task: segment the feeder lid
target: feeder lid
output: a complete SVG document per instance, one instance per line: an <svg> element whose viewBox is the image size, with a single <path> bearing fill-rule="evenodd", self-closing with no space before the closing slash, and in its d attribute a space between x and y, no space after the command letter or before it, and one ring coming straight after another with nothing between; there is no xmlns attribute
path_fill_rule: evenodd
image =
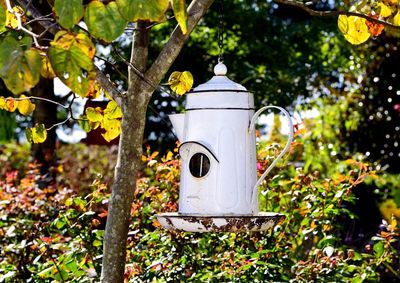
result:
<svg viewBox="0 0 400 283"><path fill-rule="evenodd" d="M226 66L220 62L214 68L215 75L212 79L205 83L200 85L188 94L186 104L186 110L207 109L240 109L245 110L254 108L254 101L252 93L248 91L245 87L232 81L226 76L227 70Z"/></svg>
<svg viewBox="0 0 400 283"><path fill-rule="evenodd" d="M214 68L214 72L215 76L213 76L213 78L207 82L196 87L193 91L194 92L213 91L223 90L240 91L246 91L247 89L243 86L229 79L226 75L227 71L227 67L221 62L219 62Z"/></svg>

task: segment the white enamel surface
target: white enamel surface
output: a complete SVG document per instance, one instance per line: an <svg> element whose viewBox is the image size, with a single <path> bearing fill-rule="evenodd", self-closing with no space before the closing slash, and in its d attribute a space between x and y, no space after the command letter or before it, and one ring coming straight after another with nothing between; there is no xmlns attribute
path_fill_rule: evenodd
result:
<svg viewBox="0 0 400 283"><path fill-rule="evenodd" d="M227 68L226 65L225 65L221 62L219 62L214 68L214 72L216 76L225 76L227 72Z"/></svg>
<svg viewBox="0 0 400 283"><path fill-rule="evenodd" d="M180 151L182 159L181 172L181 181L179 205L179 212L189 214L217 215L232 214L252 214L258 212L258 200L251 197L257 193L252 191L256 182L255 157L251 158L251 154L255 154L255 140L254 135L249 135L248 130L249 121L253 114L253 110L227 110L206 109L202 110L186 111L184 141L189 143L183 145L185 149ZM190 158L196 153L202 153L209 157L211 166L208 175L201 178L196 178L190 173L189 166ZM208 150L196 144L191 142L197 142L206 146Z"/></svg>
<svg viewBox="0 0 400 283"><path fill-rule="evenodd" d="M201 109L208 108L212 109L231 108L237 108L250 109L254 108L254 103L253 96L247 92L224 91L222 92L209 92L191 93L187 95L186 105L186 109Z"/></svg>
<svg viewBox="0 0 400 283"><path fill-rule="evenodd" d="M244 87L226 78L226 66L220 64L215 67L215 76L208 82L199 86L187 95L186 110L184 114L171 115L170 118L181 143L180 154L182 158L180 186L179 213L186 215L201 215L205 216L216 215L256 215L259 211L257 181L255 132L249 130L250 122L254 114L254 101L252 93L246 91ZM191 174L189 166L190 160L197 153L201 153L207 156L210 161L210 168L207 175L197 178ZM185 226L185 220L174 219L176 225L181 227ZM216 225L223 225L221 220L217 220ZM204 228L198 227L194 230L199 231Z"/></svg>
<svg viewBox="0 0 400 283"><path fill-rule="evenodd" d="M185 114L170 114L168 116L171 122L174 129L176 135L179 141L182 141L184 137L184 126Z"/></svg>
<svg viewBox="0 0 400 283"><path fill-rule="evenodd" d="M205 83L200 85L193 90L195 92L203 91L216 90L216 91L223 90L233 90L246 91L245 87L229 79L226 75L227 71L227 67L222 63L218 63L214 68L214 71L215 75L212 79Z"/></svg>

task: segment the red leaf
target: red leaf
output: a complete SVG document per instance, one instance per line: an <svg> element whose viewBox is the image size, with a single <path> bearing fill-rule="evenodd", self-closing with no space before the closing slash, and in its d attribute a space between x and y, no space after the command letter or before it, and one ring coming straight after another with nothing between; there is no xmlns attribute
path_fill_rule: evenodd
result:
<svg viewBox="0 0 400 283"><path fill-rule="evenodd" d="M371 22L367 20L366 23L366 24L371 35L375 36L379 36L382 32L384 29L384 25L379 23ZM375 15L369 14L370 17L378 19L379 17L379 15Z"/></svg>

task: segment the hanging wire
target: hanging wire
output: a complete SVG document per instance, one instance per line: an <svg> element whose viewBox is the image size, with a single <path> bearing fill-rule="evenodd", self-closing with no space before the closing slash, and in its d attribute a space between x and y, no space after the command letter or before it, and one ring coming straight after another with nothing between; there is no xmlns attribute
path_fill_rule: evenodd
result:
<svg viewBox="0 0 400 283"><path fill-rule="evenodd" d="M224 11L223 0L219 0L219 17L218 36L218 44L219 50L218 63L223 63L224 43L225 22L224 15Z"/></svg>

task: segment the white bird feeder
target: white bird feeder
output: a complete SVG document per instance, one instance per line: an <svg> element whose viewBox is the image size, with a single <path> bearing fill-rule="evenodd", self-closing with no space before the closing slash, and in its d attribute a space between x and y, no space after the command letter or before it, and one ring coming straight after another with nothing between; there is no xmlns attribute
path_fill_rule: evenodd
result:
<svg viewBox="0 0 400 283"><path fill-rule="evenodd" d="M254 105L253 94L244 87L232 81L226 77L227 68L222 62L214 67L215 76L208 82L197 87L187 95L186 112L182 114L173 114L169 116L181 145L179 151L182 160L180 185L179 208L178 213L165 213L157 215L158 220L163 227L172 230L195 232L217 232L262 231L269 229L284 218L283 214L264 212L259 212L258 195L258 187L283 154L288 150L293 138L293 128L290 116L284 109L276 106L266 106L254 113ZM287 117L289 128L289 136L287 145L257 181L255 123L260 114L268 108L277 108Z"/></svg>

